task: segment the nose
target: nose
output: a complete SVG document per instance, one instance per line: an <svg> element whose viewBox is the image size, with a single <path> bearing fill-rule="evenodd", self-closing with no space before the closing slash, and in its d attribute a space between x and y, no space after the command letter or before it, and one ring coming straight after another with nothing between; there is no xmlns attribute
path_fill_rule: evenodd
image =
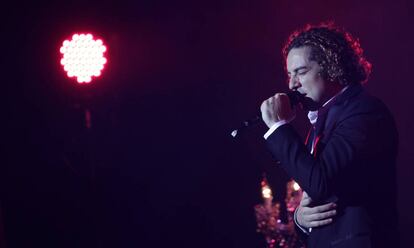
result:
<svg viewBox="0 0 414 248"><path fill-rule="evenodd" d="M289 89L291 90L295 90L301 87L301 83L300 82L296 76L291 76L289 79Z"/></svg>

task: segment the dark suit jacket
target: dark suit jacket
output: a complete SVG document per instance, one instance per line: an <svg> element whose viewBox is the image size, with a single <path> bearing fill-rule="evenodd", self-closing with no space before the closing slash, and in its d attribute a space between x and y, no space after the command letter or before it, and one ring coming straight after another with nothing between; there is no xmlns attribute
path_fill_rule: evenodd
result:
<svg viewBox="0 0 414 248"><path fill-rule="evenodd" d="M335 99L325 114L318 117L316 132L318 136L315 154L310 153L295 130L288 124L280 127L268 137L267 142L270 151L289 175L295 179L314 201L316 205L333 201L337 202L338 212L332 224L313 229L308 238L307 243L309 248L342 247L399 247L397 228L395 165L398 146L398 136L392 116L384 104L378 99L368 95L360 84L351 86Z"/></svg>

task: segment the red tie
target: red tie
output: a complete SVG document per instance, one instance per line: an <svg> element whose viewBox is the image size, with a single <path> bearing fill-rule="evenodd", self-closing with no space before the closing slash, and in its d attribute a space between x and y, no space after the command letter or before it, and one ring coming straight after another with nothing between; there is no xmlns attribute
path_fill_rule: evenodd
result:
<svg viewBox="0 0 414 248"><path fill-rule="evenodd" d="M312 139L312 147L311 151L314 156L315 157L316 157L317 151L317 146L322 136L321 134ZM310 137L313 130L313 134L316 134L315 133L315 128L313 125L309 131L305 140L305 144L307 147L310 141Z"/></svg>

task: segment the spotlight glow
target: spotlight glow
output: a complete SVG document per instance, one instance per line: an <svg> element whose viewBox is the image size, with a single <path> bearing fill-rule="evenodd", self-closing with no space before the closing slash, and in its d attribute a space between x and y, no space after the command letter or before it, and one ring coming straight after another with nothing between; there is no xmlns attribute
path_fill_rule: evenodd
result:
<svg viewBox="0 0 414 248"><path fill-rule="evenodd" d="M300 187L298 183L294 182L293 187L294 190L296 191L300 190Z"/></svg>
<svg viewBox="0 0 414 248"><path fill-rule="evenodd" d="M272 192L270 188L268 187L264 187L262 190L262 194L263 198L271 198L272 196Z"/></svg>
<svg viewBox="0 0 414 248"><path fill-rule="evenodd" d="M94 77L99 77L107 61L104 55L107 49L102 40L98 39L95 40L92 34L74 34L71 40L65 40L60 48L60 52L62 55L60 62L68 77L76 77L78 83L90 83Z"/></svg>

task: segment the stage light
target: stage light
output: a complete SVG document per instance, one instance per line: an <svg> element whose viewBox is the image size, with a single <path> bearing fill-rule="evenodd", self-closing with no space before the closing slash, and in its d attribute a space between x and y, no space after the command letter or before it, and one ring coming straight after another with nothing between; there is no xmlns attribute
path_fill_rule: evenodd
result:
<svg viewBox="0 0 414 248"><path fill-rule="evenodd" d="M270 188L268 187L264 188L263 187L262 192L263 198L271 198L272 196L272 192Z"/></svg>
<svg viewBox="0 0 414 248"><path fill-rule="evenodd" d="M300 190L300 187L298 183L294 182L293 187L294 190L296 191Z"/></svg>
<svg viewBox="0 0 414 248"><path fill-rule="evenodd" d="M74 34L71 40L67 40L63 41L60 51L62 55L60 62L63 68L67 72L67 76L71 78L76 77L78 83L90 83L94 77L99 77L107 61L104 55L107 49L102 40L98 39L95 40L92 34Z"/></svg>

